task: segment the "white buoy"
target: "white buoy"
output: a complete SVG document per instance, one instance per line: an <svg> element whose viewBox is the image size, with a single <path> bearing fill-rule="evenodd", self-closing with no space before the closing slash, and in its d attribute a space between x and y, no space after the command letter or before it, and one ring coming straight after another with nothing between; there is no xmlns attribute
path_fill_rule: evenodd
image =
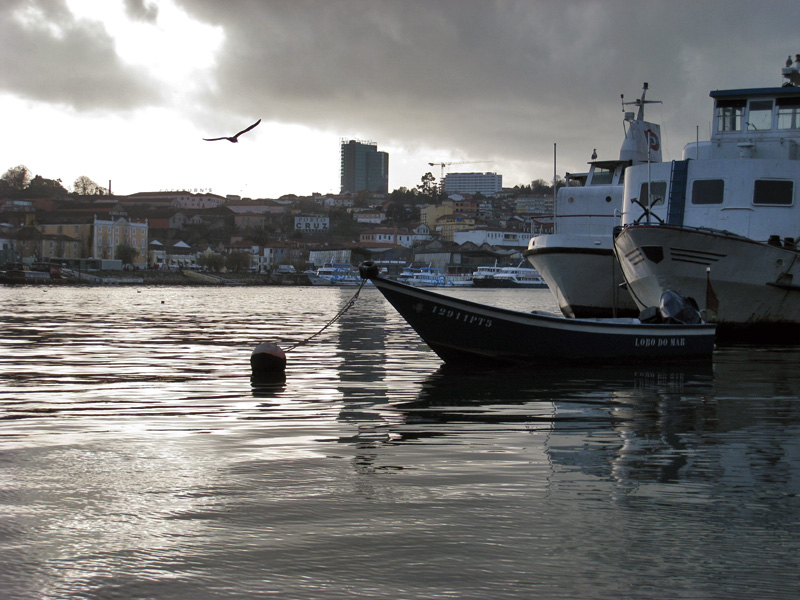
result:
<svg viewBox="0 0 800 600"><path fill-rule="evenodd" d="M251 363L252 377L262 381L273 381L285 379L286 358L285 352L277 345L269 342L263 342L256 347L251 356Z"/></svg>

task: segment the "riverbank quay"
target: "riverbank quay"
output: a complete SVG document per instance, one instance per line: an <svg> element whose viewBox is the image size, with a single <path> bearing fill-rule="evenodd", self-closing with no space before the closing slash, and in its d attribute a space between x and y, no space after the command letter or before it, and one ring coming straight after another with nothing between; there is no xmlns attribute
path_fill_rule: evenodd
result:
<svg viewBox="0 0 800 600"><path fill-rule="evenodd" d="M301 274L203 273L188 270L180 271L140 270L138 271L98 271L90 273L83 273L78 277L71 277L55 280L8 284L6 285L48 285L85 287L108 286L194 286L202 287L217 286L311 286L308 276Z"/></svg>

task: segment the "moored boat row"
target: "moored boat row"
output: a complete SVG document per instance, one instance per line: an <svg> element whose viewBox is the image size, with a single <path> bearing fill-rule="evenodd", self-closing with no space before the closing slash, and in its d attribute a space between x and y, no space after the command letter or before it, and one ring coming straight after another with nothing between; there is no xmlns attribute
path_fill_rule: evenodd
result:
<svg viewBox="0 0 800 600"><path fill-rule="evenodd" d="M561 188L556 199L555 234L534 236L525 256L542 273L565 315L572 317L633 314L655 304L667 289L695 299L708 319L718 324L720 339L800 343L800 198L800 61L783 69L784 86L711 91L714 107L711 140L686 144L681 160L661 161L659 126L643 121L646 88L638 102L639 115L626 114L627 131L618 161L591 161L588 175L577 177L585 186Z"/></svg>

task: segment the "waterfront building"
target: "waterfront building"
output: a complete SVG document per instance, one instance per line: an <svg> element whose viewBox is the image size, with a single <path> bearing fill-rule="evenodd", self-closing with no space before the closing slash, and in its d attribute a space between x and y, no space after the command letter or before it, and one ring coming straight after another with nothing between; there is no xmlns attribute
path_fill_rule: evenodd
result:
<svg viewBox="0 0 800 600"><path fill-rule="evenodd" d="M495 247L527 248L531 236L529 232L525 231L517 231L503 230L491 228L474 228L476 229L458 231L453 234L453 241L458 244L471 243L481 247L484 244Z"/></svg>
<svg viewBox="0 0 800 600"><path fill-rule="evenodd" d="M138 253L134 260L134 266L145 266L148 256L148 222L134 222L124 218L104 220L94 217L92 225L92 243L91 258L98 259L116 259L117 247L121 244L127 244L136 249Z"/></svg>
<svg viewBox="0 0 800 600"><path fill-rule="evenodd" d="M358 223L379 224L386 220L386 214L382 211L370 209L365 209L353 213L354 220Z"/></svg>
<svg viewBox="0 0 800 600"><path fill-rule="evenodd" d="M27 226L13 230L6 230L2 242L3 249L2 258L6 261L24 261L53 260L79 258L81 246L79 239L71 237L63 233L44 233L41 227Z"/></svg>
<svg viewBox="0 0 800 600"><path fill-rule="evenodd" d="M341 193L350 192L355 193L365 191L383 193L388 193L389 154L377 150L377 145L372 142L365 142L354 140L341 140Z"/></svg>
<svg viewBox="0 0 800 600"><path fill-rule="evenodd" d="M231 200L225 203L225 207L232 212L238 214L246 213L251 214L284 214L288 212L289 208L286 204L282 204L270 199L246 200L236 199L238 200Z"/></svg>
<svg viewBox="0 0 800 600"><path fill-rule="evenodd" d="M554 208L554 201L552 196L519 196L514 201L514 210L516 214L525 215L552 215Z"/></svg>
<svg viewBox="0 0 800 600"><path fill-rule="evenodd" d="M374 244L383 244L410 248L417 244L432 239L427 226L421 225L412 230L393 228L377 228L360 233L359 242L367 245Z"/></svg>
<svg viewBox="0 0 800 600"><path fill-rule="evenodd" d="M454 213L445 215L436 220L436 224L435 228L436 232L440 234L442 239L449 242L453 242L455 233L462 231L466 231L474 228L475 224L475 219L464 215Z"/></svg>
<svg viewBox="0 0 800 600"><path fill-rule="evenodd" d="M132 204L142 204L152 206L167 206L182 209L202 209L215 208L225 204L226 198L214 193L183 190L177 191L140 192L124 196L117 197L119 202L126 206Z"/></svg>
<svg viewBox="0 0 800 600"><path fill-rule="evenodd" d="M437 205L433 204L425 205L420 208L420 221L424 224L433 229L439 218L454 212L453 201L448 199Z"/></svg>

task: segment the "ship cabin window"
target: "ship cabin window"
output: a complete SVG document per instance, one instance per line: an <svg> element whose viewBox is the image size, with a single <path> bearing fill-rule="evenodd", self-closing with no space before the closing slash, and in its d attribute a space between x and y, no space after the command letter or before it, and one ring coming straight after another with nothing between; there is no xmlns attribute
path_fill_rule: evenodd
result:
<svg viewBox="0 0 800 600"><path fill-rule="evenodd" d="M753 203L757 205L791 205L793 202L793 181L789 180L755 180Z"/></svg>
<svg viewBox="0 0 800 600"><path fill-rule="evenodd" d="M640 189L639 200L640 204L647 207L652 206L663 205L665 201L666 191L667 185L665 181L654 181L649 183L650 189L648 194L648 182L643 182Z"/></svg>
<svg viewBox="0 0 800 600"><path fill-rule="evenodd" d="M749 104L747 127L747 131L767 131L772 130L773 100L751 100Z"/></svg>
<svg viewBox="0 0 800 600"><path fill-rule="evenodd" d="M692 185L692 196L691 200L692 204L720 204L723 202L724 190L724 181L720 179L709 179L707 180L695 180Z"/></svg>
<svg viewBox="0 0 800 600"><path fill-rule="evenodd" d="M716 127L718 132L742 131L742 122L746 101L745 99L735 99L733 100L718 100L716 104Z"/></svg>
<svg viewBox="0 0 800 600"><path fill-rule="evenodd" d="M777 98L778 112L778 129L784 130L791 129L800 129L800 98Z"/></svg>
<svg viewBox="0 0 800 600"><path fill-rule="evenodd" d="M613 170L596 166L594 167L590 186L591 185L608 185L612 183L614 172Z"/></svg>

